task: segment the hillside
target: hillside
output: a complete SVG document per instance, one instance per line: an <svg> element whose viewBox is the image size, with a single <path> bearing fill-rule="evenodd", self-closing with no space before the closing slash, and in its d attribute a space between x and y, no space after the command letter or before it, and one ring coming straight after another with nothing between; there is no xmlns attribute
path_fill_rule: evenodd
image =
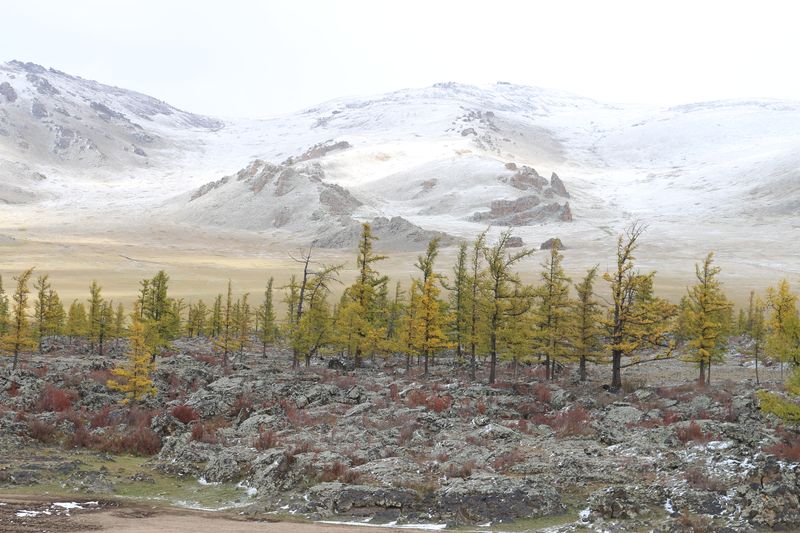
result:
<svg viewBox="0 0 800 533"><path fill-rule="evenodd" d="M525 243L535 245L557 235L569 245L577 266L590 266L605 257L617 231L636 218L649 224L648 257L668 269L688 272L692 262L714 248L724 268L742 273L779 268L782 273L799 271L796 253L782 245L787 235L798 234L796 216L800 207L800 103L762 100L712 102L668 108L603 103L561 92L501 83L481 88L451 83L369 97L332 100L302 111L266 119L217 119L183 112L153 98L27 63L13 62L0 65L0 202L4 223L0 233L24 240L42 240L55 232L70 241L135 243L140 235L150 235L147 245L172 250L204 250L211 232L232 245L253 240L277 249L312 243L347 248L358 222L379 220L387 229L385 249L412 250L439 231L452 242L471 237L488 226L512 225ZM250 244L227 252L250 254ZM762 259L767 249L776 254L768 264Z"/></svg>

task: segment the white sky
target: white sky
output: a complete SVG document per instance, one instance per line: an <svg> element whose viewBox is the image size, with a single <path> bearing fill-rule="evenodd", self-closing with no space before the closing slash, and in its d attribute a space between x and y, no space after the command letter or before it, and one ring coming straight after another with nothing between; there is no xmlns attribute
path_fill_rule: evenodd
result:
<svg viewBox="0 0 800 533"><path fill-rule="evenodd" d="M0 13L0 61L15 59L34 62L87 78L143 92L190 111L221 116L264 116L294 111L339 96L366 95L448 81L482 84L502 81L562 89L604 101L670 104L722 98L769 97L800 100L800 29L800 2L756 1L592 1L410 0L273 0L28 0L3 3Z"/></svg>

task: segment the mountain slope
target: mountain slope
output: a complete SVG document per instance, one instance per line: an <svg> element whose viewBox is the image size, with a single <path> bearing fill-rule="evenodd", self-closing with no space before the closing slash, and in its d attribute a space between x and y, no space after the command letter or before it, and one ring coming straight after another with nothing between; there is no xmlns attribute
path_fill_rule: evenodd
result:
<svg viewBox="0 0 800 533"><path fill-rule="evenodd" d="M527 242L539 242L558 233L577 243L598 241L636 217L646 220L657 235L681 237L695 225L725 223L720 239L738 239L750 227L767 219L791 228L800 204L800 104L764 100L703 103L669 108L605 104L565 93L501 83L482 88L447 82L423 89L406 89L374 97L332 100L297 113L262 120L216 119L184 112L152 98L27 63L11 62L0 66L0 202L17 205L3 214L15 223L82 227L100 218L109 232L155 223L253 233L267 239L347 245L350 234L360 221L381 218L385 226L403 234L471 236L488 225L514 225Z"/></svg>

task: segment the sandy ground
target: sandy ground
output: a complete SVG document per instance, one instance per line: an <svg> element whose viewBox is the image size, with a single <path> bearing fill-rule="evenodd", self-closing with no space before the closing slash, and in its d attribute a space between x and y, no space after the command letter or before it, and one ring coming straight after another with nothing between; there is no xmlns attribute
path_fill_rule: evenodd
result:
<svg viewBox="0 0 800 533"><path fill-rule="evenodd" d="M362 533L386 531L391 529L359 526L250 520L233 514L155 507L132 503L103 500L87 504L85 500L77 500L83 509L63 510L55 503L66 501L62 499L56 500L33 495L28 496L0 494L0 533L47 532L57 533L87 531L102 531L132 533L195 533L199 531L215 531L229 533ZM41 512L35 516L17 516L25 511L32 513ZM420 529L403 529L403 531L420 532L425 531Z"/></svg>

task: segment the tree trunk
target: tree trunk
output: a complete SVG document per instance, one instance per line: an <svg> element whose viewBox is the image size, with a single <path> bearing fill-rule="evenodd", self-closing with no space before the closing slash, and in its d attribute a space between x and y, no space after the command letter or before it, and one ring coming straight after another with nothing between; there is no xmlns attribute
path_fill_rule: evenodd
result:
<svg viewBox="0 0 800 533"><path fill-rule="evenodd" d="M429 353L426 351L424 355L424 375L427 376L429 372Z"/></svg>
<svg viewBox="0 0 800 533"><path fill-rule="evenodd" d="M490 367L489 384L492 385L495 383L496 374L497 352L497 337L496 330L493 326L492 331L490 345L491 345L490 354Z"/></svg>
<svg viewBox="0 0 800 533"><path fill-rule="evenodd" d="M706 368L705 359L701 359L700 362L700 372L698 382L701 386L705 384L706 374Z"/></svg>
<svg viewBox="0 0 800 533"><path fill-rule="evenodd" d="M710 385L711 375L711 371L712 363L710 359L709 358L708 366L706 382L707 385Z"/></svg>
<svg viewBox="0 0 800 533"><path fill-rule="evenodd" d="M757 344L754 352L755 358L755 369L756 379L757 385L760 385L759 377L758 364L758 347Z"/></svg>
<svg viewBox="0 0 800 533"><path fill-rule="evenodd" d="M476 368L477 364L476 359L476 344L473 342L471 342L471 349L470 358L471 356L470 365L470 378L473 382L476 378Z"/></svg>
<svg viewBox="0 0 800 533"><path fill-rule="evenodd" d="M550 358L549 354L545 356L546 379L546 380L550 380L551 379L550 372Z"/></svg>
<svg viewBox="0 0 800 533"><path fill-rule="evenodd" d="M612 350L612 373L611 390L615 392L619 391L622 387L621 376L621 360L622 354L621 350Z"/></svg>
<svg viewBox="0 0 800 533"><path fill-rule="evenodd" d="M586 357L581 355L579 364L580 376L580 380L581 382L585 382L587 378L586 371Z"/></svg>

